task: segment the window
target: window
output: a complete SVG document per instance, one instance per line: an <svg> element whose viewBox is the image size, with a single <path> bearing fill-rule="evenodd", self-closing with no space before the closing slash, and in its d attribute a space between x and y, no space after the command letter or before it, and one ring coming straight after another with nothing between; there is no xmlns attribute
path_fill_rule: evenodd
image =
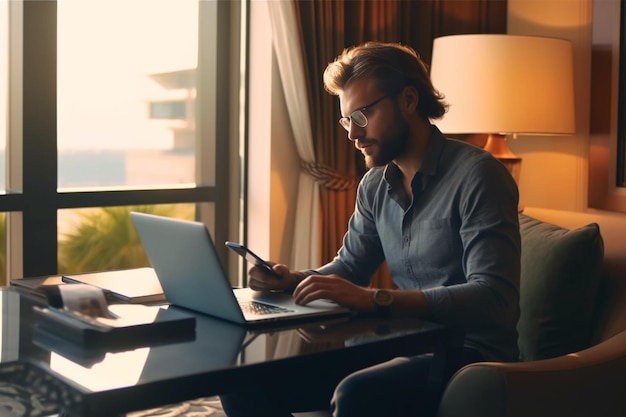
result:
<svg viewBox="0 0 626 417"><path fill-rule="evenodd" d="M57 6L57 134L59 188L110 186L143 186L206 183L208 178L195 180L195 114L193 110L197 84L195 75L198 64L198 36L199 4L197 0L169 0L155 2L151 0L110 1L61 0ZM171 97L180 98L178 106L163 101ZM185 98L189 101L190 113L184 118ZM214 167L212 157L202 161ZM154 118L154 109L162 114Z"/></svg>
<svg viewBox="0 0 626 417"><path fill-rule="evenodd" d="M6 189L5 180L5 158L6 140L8 132L7 126L8 106L8 77L9 65L8 60L4 59L0 61L0 163L0 194L4 194ZM9 2L0 2L0 56L8 57L9 35L9 26L8 22L9 14ZM5 281L6 261L6 217L5 213L0 213L0 285L3 285Z"/></svg>
<svg viewBox="0 0 626 417"><path fill-rule="evenodd" d="M619 163L623 156L624 142L624 122L626 115L624 105L623 68L620 72L620 32L622 37L624 22L621 13L623 2L610 2L594 0L593 5L591 92L588 199L589 207L611 211L626 212L626 188L623 184L622 172Z"/></svg>
<svg viewBox="0 0 626 417"><path fill-rule="evenodd" d="M9 62L5 58L0 61L0 127L2 127L0 130L0 189L3 193L6 189L5 182L5 158L6 140L8 131L7 126L8 106L8 82ZM8 56L9 50L9 2L0 2L0 56L4 57Z"/></svg>
<svg viewBox="0 0 626 417"><path fill-rule="evenodd" d="M154 102L150 103L150 113L149 117L152 119L179 119L183 120L187 119L187 103L182 101L172 101L170 102Z"/></svg>
<svg viewBox="0 0 626 417"><path fill-rule="evenodd" d="M8 106L7 136L1 136L8 169L4 195L0 195L0 212L7 215L8 269L10 278L50 275L59 272L59 244L69 237L77 219L106 208L156 207L162 205L186 207L182 212L207 224L216 242L231 240L239 234L238 191L231 186L232 178L238 176L238 165L228 163L238 157L239 125L235 120L240 106L239 100L240 75L241 5L236 2L210 2L195 0L147 0L92 2L81 0L61 0L42 2L0 2L0 19L10 24L0 24L0 44L8 49L9 65L0 69L0 79L8 81L6 91L0 90L2 104ZM225 249L217 245L224 262L227 256Z"/></svg>
<svg viewBox="0 0 626 417"><path fill-rule="evenodd" d="M622 187L626 187L626 74L625 76L626 68L626 8L622 2L620 11L619 32L618 59L618 93L618 103L617 107L618 111L618 124L617 128L618 140L617 149L618 147L618 173L617 184Z"/></svg>

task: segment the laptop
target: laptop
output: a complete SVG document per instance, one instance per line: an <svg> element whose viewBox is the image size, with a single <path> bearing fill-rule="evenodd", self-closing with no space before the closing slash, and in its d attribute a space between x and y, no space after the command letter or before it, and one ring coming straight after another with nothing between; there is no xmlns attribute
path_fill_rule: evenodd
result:
<svg viewBox="0 0 626 417"><path fill-rule="evenodd" d="M248 288L232 288L219 259L209 231L203 223L136 212L131 212L130 216L148 257L156 273L168 302L174 305L240 324L251 325L282 321L348 314L349 310L329 301L317 300L304 306L296 304L290 294L258 292Z"/></svg>

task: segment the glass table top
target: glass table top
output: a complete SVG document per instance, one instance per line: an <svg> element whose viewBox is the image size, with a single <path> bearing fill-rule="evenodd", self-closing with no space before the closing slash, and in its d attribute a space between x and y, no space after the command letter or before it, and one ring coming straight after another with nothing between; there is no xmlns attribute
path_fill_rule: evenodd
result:
<svg viewBox="0 0 626 417"><path fill-rule="evenodd" d="M185 311L196 318L195 335L182 340L168 340L163 343L119 351L87 350L60 337L47 337L39 333L33 307L47 306L44 297L27 294L12 287L0 288L0 380L11 380L10 374L15 381L36 381L46 387L47 392L55 391L54 397L64 396L63 404L72 409L72 403L76 404L74 415L94 415L90 407L100 407L112 392L135 389L138 394L146 392L159 384L188 390L190 396L201 381L204 390L196 396L212 395L227 372L238 372L259 365L288 361L296 366L301 358L328 360L327 356L318 356L330 352L343 353L347 348L368 347L371 343L402 338L406 343L423 339L430 334L443 334L444 329L436 324L415 320L387 320L370 317L355 318L346 316L320 321L295 323L278 327L248 328L203 315ZM215 388L211 387L211 380L216 380ZM177 307L162 306L173 310Z"/></svg>

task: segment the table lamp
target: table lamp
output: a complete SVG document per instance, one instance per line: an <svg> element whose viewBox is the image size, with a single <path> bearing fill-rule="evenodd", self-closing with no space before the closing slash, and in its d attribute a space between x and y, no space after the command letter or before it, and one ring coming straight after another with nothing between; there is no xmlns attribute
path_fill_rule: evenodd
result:
<svg viewBox="0 0 626 417"><path fill-rule="evenodd" d="M510 150L506 142L506 135L532 135L574 134L575 128L572 53L571 43L565 40L545 37L490 34L442 36L434 40L431 65L431 76L434 87L443 94L450 107L444 118L436 124L444 134L488 134L484 147L505 165L518 183L521 167L521 159Z"/></svg>

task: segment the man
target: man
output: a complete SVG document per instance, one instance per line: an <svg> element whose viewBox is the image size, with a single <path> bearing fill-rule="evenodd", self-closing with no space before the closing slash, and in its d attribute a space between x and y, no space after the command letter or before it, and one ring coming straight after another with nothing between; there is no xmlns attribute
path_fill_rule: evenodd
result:
<svg viewBox="0 0 626 417"><path fill-rule="evenodd" d="M518 218L518 193L516 184L503 165L486 152L474 146L445 138L430 121L442 117L447 108L442 96L431 83L426 66L412 49L401 45L372 42L346 50L325 69L324 87L339 98L342 117L339 122L347 131L348 138L364 156L369 170L359 184L356 206L341 248L333 261L316 270L291 272L286 265L275 264L272 268L283 277L279 280L255 268L250 269L249 286L256 290L291 290L297 303L305 304L319 298L332 300L355 311L418 317L464 328L466 332L466 346L457 367L479 360L515 361L518 356L516 326L519 314L520 240ZM330 404L334 416L435 416L441 392L428 391L426 384L431 355L401 358L348 375L335 387ZM319 383L304 390L298 387L276 392L260 387L258 391L222 396L223 404L229 416L255 415L284 416L297 407L294 398L330 395L331 389ZM397 290L384 291L368 288L370 277L385 259Z"/></svg>

